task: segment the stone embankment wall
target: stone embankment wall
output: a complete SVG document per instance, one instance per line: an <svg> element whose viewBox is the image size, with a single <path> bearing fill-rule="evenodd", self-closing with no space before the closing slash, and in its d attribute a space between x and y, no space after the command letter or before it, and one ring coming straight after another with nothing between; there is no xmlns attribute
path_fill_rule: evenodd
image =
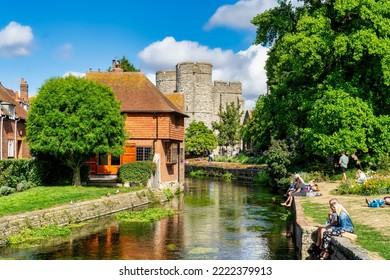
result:
<svg viewBox="0 0 390 280"><path fill-rule="evenodd" d="M230 173L234 179L238 179L251 180L255 177L260 170L259 168L249 168L243 169L237 168L226 168L215 166L209 165L211 166L202 166L186 164L185 167L185 171L186 173L190 173L191 171L195 171L202 170L212 175L221 176L226 173Z"/></svg>
<svg viewBox="0 0 390 280"><path fill-rule="evenodd" d="M157 201L163 202L167 200L164 194L158 189L147 189L139 191L118 194L93 200L72 203L56 207L33 211L16 215L5 216L0 218L0 245L6 244L8 236L16 235L26 228L35 228L47 225L59 225L61 226L91 219L121 211L138 207Z"/></svg>
<svg viewBox="0 0 390 280"><path fill-rule="evenodd" d="M308 251L308 250L311 245L316 242L317 238L317 227L312 225L308 224L304 216L303 208L300 204L300 200L299 197L295 197L294 202L292 206L295 214L294 233L295 242L298 252L298 257L303 260L312 259ZM367 251L353 243L351 240L345 237L336 237L332 238L330 250L331 252L331 260L369 260L373 259Z"/></svg>

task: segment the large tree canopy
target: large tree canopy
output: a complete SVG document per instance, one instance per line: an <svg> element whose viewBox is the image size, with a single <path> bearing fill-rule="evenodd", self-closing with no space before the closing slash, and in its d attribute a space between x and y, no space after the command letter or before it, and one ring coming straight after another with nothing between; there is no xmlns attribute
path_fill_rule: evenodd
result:
<svg viewBox="0 0 390 280"><path fill-rule="evenodd" d="M50 155L60 160L74 170L73 185L81 185L80 176L80 167L84 161L97 154L108 153L118 155L122 152L125 139L124 120L120 110L120 104L116 101L113 91L109 87L81 78L71 76L63 78L52 78L46 81L39 90L37 95L29 111L27 125L27 139L32 152Z"/></svg>
<svg viewBox="0 0 390 280"><path fill-rule="evenodd" d="M208 152L214 150L217 146L217 138L209 128L201 121L197 122L198 121L192 121L186 130L185 137L185 146L186 152L198 156L202 155L206 151Z"/></svg>
<svg viewBox="0 0 390 280"><path fill-rule="evenodd" d="M389 134L382 125L389 123L382 116L390 116L390 2L386 0L304 0L301 7L293 7L288 1L280 0L279 6L256 16L251 22L257 26L257 37L255 43L270 46L269 57L266 63L266 69L270 94L262 102L258 102L255 111L263 117L261 131L263 145L270 145L271 138L282 139L294 138L304 144L306 153L324 156L330 156L343 150L368 155L389 153L388 149L384 149L382 133ZM377 145L377 138L383 144ZM378 134L373 134L374 129Z"/></svg>

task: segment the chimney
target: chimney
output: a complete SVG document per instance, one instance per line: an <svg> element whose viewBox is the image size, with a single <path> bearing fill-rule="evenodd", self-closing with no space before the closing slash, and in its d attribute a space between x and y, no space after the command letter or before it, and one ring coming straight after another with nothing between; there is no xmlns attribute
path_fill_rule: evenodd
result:
<svg viewBox="0 0 390 280"><path fill-rule="evenodd" d="M116 67L116 61L114 58L112 61L112 71L114 71Z"/></svg>
<svg viewBox="0 0 390 280"><path fill-rule="evenodd" d="M20 98L22 102L28 102L29 98L28 93L28 85L26 81L25 82L24 78L21 78L20 89Z"/></svg>
<svg viewBox="0 0 390 280"><path fill-rule="evenodd" d="M112 71L115 72L123 72L123 69L121 68L121 64L120 60L115 60L115 58L112 62L112 69L113 67Z"/></svg>

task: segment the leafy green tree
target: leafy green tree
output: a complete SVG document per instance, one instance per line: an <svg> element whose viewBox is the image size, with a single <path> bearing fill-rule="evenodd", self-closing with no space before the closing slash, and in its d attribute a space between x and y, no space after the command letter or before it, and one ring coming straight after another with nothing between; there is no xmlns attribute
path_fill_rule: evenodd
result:
<svg viewBox="0 0 390 280"><path fill-rule="evenodd" d="M270 97L267 95L261 95L256 102L256 106L254 110L252 115L252 119L243 127L242 131L243 135L243 139L248 140L246 141L251 141L253 148L254 152L260 153L268 148L272 137L273 137L271 129L270 131L271 126L264 122L270 120L270 117L266 115L270 112L265 107L268 103L265 101Z"/></svg>
<svg viewBox="0 0 390 280"><path fill-rule="evenodd" d="M129 61L125 56L121 56L123 57L119 60L121 69L125 72L140 72L140 69L135 68L135 66L131 63ZM107 70L108 72L112 71L111 65Z"/></svg>
<svg viewBox="0 0 390 280"><path fill-rule="evenodd" d="M309 114L310 126L306 128L302 137L305 141L306 146L315 154L325 157L336 154L340 154L343 150L348 154L359 154L368 152L368 145L367 141L375 121L372 111L365 102L358 98L350 96L342 90L334 90L325 92L323 97L315 102L313 108Z"/></svg>
<svg viewBox="0 0 390 280"><path fill-rule="evenodd" d="M187 153L190 153L196 156L202 155L206 151L214 150L217 146L217 138L209 128L201 121L197 122L198 121L192 121L186 130L185 137L185 148Z"/></svg>
<svg viewBox="0 0 390 280"><path fill-rule="evenodd" d="M390 116L390 44L389 5L387 0L353 0L349 1L339 0L304 0L301 7L293 7L289 1L279 0L279 6L256 16L251 22L257 27L257 35L255 43L270 47L269 56L266 63L267 81L269 88L269 95L264 99L264 103L258 103L254 113L262 116L262 125L256 124L257 139L262 147L271 144L269 139L293 139L298 142L306 142L304 153L308 155L329 155L344 146L347 150L358 151L368 158L388 154L384 140L387 134L386 119L381 116ZM358 106L354 108L343 108L347 112L351 113L355 122L345 120L350 117L332 108L333 114L328 112L330 104L319 106L320 100L330 101L329 94L334 100L339 92L344 98L338 98L348 106ZM336 130L333 124L327 129L320 123L325 120L339 125L338 137L340 145L334 143ZM361 123L354 118L359 116L364 118L363 129L353 123ZM362 108L367 108L366 114L361 112ZM374 130L381 133L376 135L371 132ZM377 118L373 123L371 118ZM308 143L309 139L314 143Z"/></svg>
<svg viewBox="0 0 390 280"><path fill-rule="evenodd" d="M120 61L121 65L121 69L122 68L124 72L139 72L140 70L135 68L133 64L129 62L127 58L124 56L123 55Z"/></svg>
<svg viewBox="0 0 390 280"><path fill-rule="evenodd" d="M225 111L221 111L218 115L220 119L219 122L212 122L212 129L218 132L218 145L227 147L233 147L238 144L241 139L241 117L243 113L241 110L239 103L237 106L232 102L226 105Z"/></svg>
<svg viewBox="0 0 390 280"><path fill-rule="evenodd" d="M64 78L51 78L42 85L28 113L27 130L27 139L32 152L49 155L61 161L73 170L73 185L77 186L81 185L80 172L81 165L88 159L98 154L109 153L117 156L123 152L123 147L126 136L124 128L124 120L121 114L119 105L112 90L107 86L81 78L69 76Z"/></svg>
<svg viewBox="0 0 390 280"><path fill-rule="evenodd" d="M278 140L272 139L271 144L268 150L264 152L267 162L268 167L267 172L277 185L285 178L288 177L288 168L291 163L291 153L287 144L285 140Z"/></svg>

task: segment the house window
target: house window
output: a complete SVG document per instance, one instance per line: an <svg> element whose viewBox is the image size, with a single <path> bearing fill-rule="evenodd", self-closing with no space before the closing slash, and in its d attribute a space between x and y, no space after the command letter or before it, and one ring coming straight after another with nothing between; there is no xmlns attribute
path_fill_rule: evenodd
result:
<svg viewBox="0 0 390 280"><path fill-rule="evenodd" d="M152 151L152 147L148 146L139 146L137 147L136 148L136 161L145 161L150 160L151 155Z"/></svg>
<svg viewBox="0 0 390 280"><path fill-rule="evenodd" d="M15 144L14 140L8 140L8 158L14 158L15 156Z"/></svg>
<svg viewBox="0 0 390 280"><path fill-rule="evenodd" d="M111 165L120 165L120 157L115 156L111 155Z"/></svg>
<svg viewBox="0 0 390 280"><path fill-rule="evenodd" d="M171 164L175 164L177 163L178 153L178 147L177 143L174 143L168 142L165 144L166 154L166 163Z"/></svg>
<svg viewBox="0 0 390 280"><path fill-rule="evenodd" d="M100 154L98 160L98 165L108 165L108 155L106 154Z"/></svg>
<svg viewBox="0 0 390 280"><path fill-rule="evenodd" d="M181 120L180 116L177 116L176 114L175 119L175 129L178 129L180 125L180 120Z"/></svg>

